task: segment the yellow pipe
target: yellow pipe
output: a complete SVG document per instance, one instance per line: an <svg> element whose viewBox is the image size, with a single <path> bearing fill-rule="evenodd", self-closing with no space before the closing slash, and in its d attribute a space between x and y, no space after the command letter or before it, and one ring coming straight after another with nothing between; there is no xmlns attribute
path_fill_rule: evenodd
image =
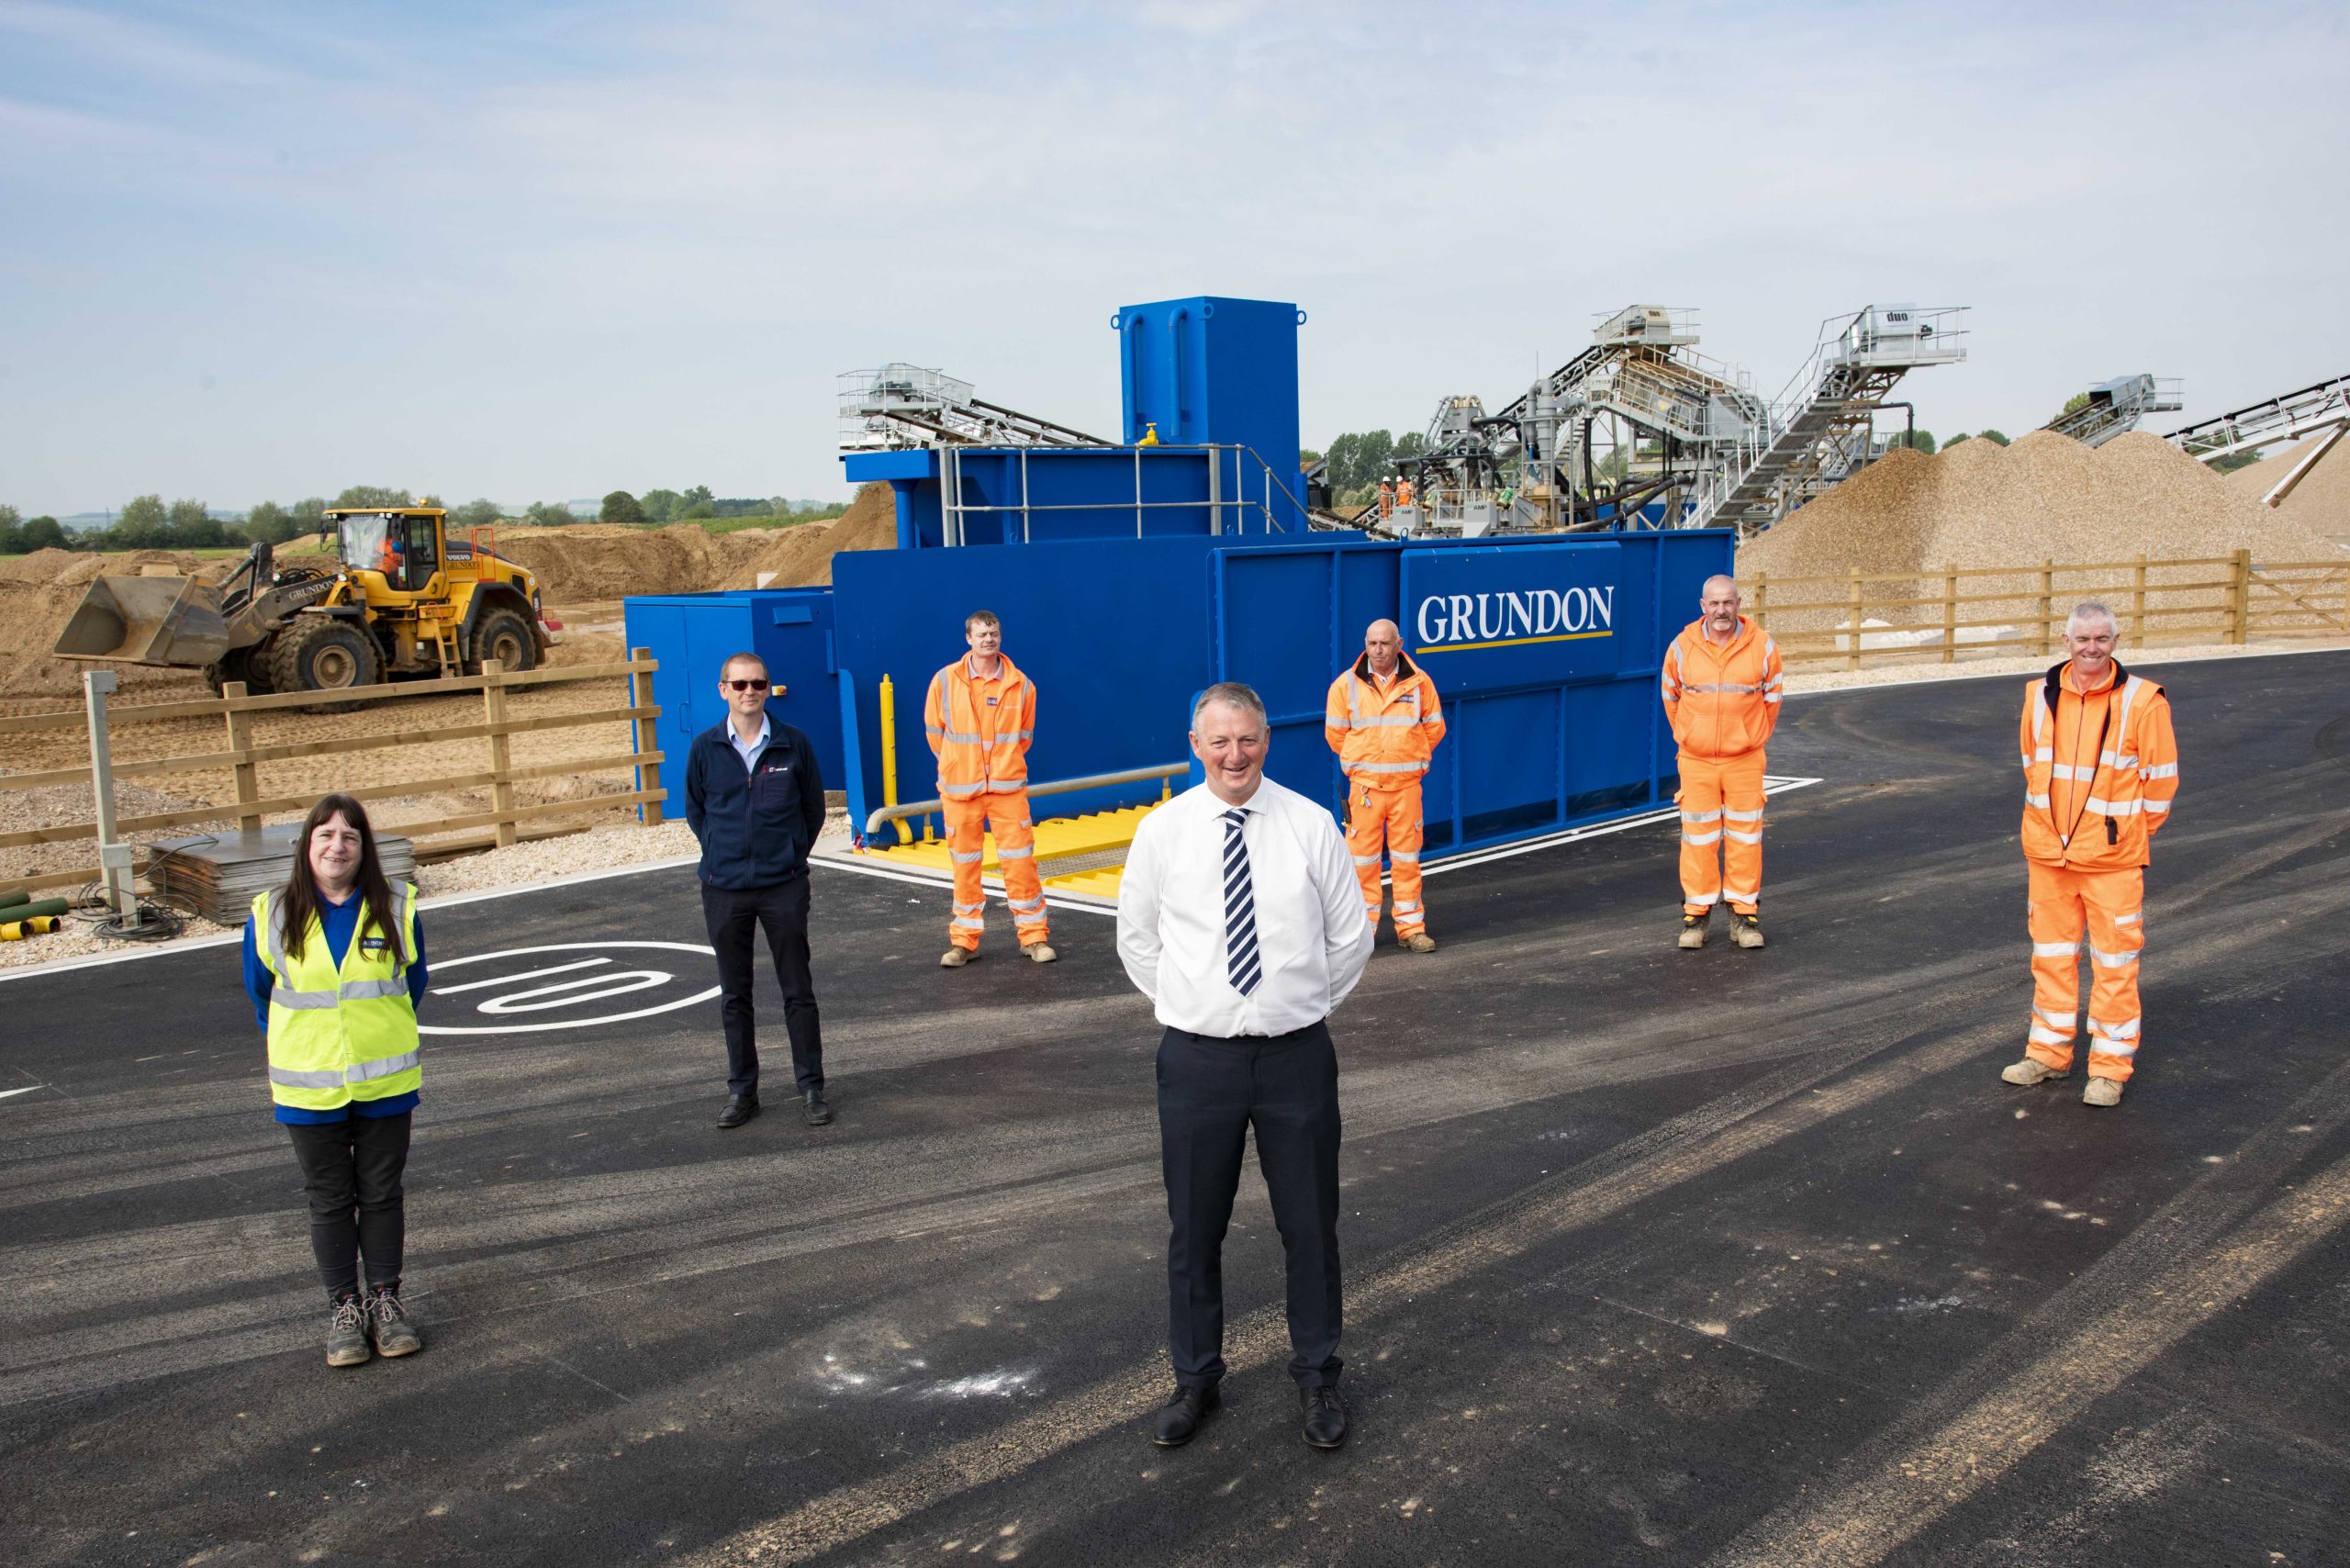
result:
<svg viewBox="0 0 2350 1568"><path fill-rule="evenodd" d="M880 680L878 688L883 776L882 785L885 806L899 804L894 689L890 677L885 674ZM899 818L894 823L900 845L912 843L912 834L904 821Z"/></svg>

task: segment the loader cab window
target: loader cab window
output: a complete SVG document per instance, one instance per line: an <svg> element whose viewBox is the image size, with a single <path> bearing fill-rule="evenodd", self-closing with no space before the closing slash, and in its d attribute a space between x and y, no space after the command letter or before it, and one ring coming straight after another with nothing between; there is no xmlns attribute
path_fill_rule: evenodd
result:
<svg viewBox="0 0 2350 1568"><path fill-rule="evenodd" d="M421 592L428 587L440 566L435 522L431 517L412 516L403 520L406 527L406 544L403 553L403 570L394 585L406 591Z"/></svg>
<svg viewBox="0 0 2350 1568"><path fill-rule="evenodd" d="M355 569L386 570L397 562L397 545L393 530L395 520L386 513L348 514L341 519L341 555L344 566Z"/></svg>

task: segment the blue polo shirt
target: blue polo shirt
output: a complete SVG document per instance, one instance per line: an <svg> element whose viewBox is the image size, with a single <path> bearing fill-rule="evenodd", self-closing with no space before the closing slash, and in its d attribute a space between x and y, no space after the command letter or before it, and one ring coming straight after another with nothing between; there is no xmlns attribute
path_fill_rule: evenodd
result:
<svg viewBox="0 0 2350 1568"><path fill-rule="evenodd" d="M374 1101L355 1101L345 1106L329 1110L312 1110L275 1105L275 1120L284 1125L308 1125L341 1122L354 1116L375 1118L394 1116L411 1112L420 1102L420 1092L414 1092ZM338 969L347 954L364 910L364 901L356 890L341 904L319 893L319 914L330 956ZM266 1033L269 1002L276 979L258 953L256 924L248 918L241 943L244 985L254 1002L257 1025ZM409 955L405 975L412 1006L419 1005L429 983L420 914L416 924L415 951Z"/></svg>

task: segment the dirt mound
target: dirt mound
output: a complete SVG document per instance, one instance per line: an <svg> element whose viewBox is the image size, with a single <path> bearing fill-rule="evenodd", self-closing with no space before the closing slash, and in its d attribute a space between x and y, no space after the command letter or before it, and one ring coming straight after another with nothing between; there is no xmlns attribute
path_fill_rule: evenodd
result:
<svg viewBox="0 0 2350 1568"><path fill-rule="evenodd" d="M191 575L217 582L238 566L238 558L203 558L191 554L149 551L107 554L45 549L0 566L0 623L10 631L0 649L0 693L11 697L75 697L81 689L80 676L87 669L107 667L117 671L119 690L152 699L209 695L198 672L155 668L128 664L99 666L48 655L92 582L100 576Z"/></svg>
<svg viewBox="0 0 2350 1568"><path fill-rule="evenodd" d="M2274 510L2274 513L2339 543L2350 544L2350 435L2345 435L2324 452ZM2303 459L2311 456L2326 439L2323 435L2309 439L2223 476L2226 483L2256 500L2288 476Z"/></svg>
<svg viewBox="0 0 2350 1568"><path fill-rule="evenodd" d="M1740 578L1919 572L2038 562L2118 563L2146 554L2156 559L2217 557L2248 546L2259 559L2310 561L2337 557L2339 548L2252 498L2150 432L2132 432L2095 449L2063 435L2035 431L2005 448L1983 440L1966 441L1933 457L1897 449L1739 549ZM1770 617L1774 630L1803 630L1840 623L1836 611ZM1968 594L2021 590L2001 578L1966 582ZM1897 583L1868 585L1869 598L1919 597ZM1808 603L1836 597L1824 584L1788 589ZM1898 622L1919 616L1870 610Z"/></svg>
<svg viewBox="0 0 2350 1568"><path fill-rule="evenodd" d="M778 588L828 586L832 580L832 556L844 550L894 549L897 537L893 487L878 481L864 484L845 512L835 520L798 525L781 532L760 554L729 577L723 586L730 589L759 588L762 576L768 577L765 586Z"/></svg>
<svg viewBox="0 0 2350 1568"><path fill-rule="evenodd" d="M554 528L503 527L496 534L497 549L539 575L545 600L554 605L619 599L629 595L699 592L717 588L742 566L771 544L777 531L758 528L718 534L691 522L657 527L586 523Z"/></svg>

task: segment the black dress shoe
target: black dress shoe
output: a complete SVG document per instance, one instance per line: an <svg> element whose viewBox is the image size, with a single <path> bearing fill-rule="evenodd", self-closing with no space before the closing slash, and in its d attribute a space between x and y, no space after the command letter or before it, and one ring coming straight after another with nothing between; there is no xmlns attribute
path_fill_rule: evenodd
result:
<svg viewBox="0 0 2350 1568"><path fill-rule="evenodd" d="M1344 1444L1348 1428L1348 1413L1342 1398L1334 1386L1301 1389L1304 1439L1310 1446L1322 1450L1336 1450Z"/></svg>
<svg viewBox="0 0 2350 1568"><path fill-rule="evenodd" d="M755 1095L736 1095L730 1098L717 1119L716 1126L722 1129L730 1129L740 1126L759 1114L760 1106Z"/></svg>
<svg viewBox="0 0 2350 1568"><path fill-rule="evenodd" d="M804 1097L804 1118L809 1126L823 1126L831 1123L834 1117L822 1091L809 1091Z"/></svg>
<svg viewBox="0 0 2350 1568"><path fill-rule="evenodd" d="M1191 1440L1209 1413L1216 1409L1220 1402L1217 1387L1212 1384L1204 1387L1179 1387L1155 1417L1152 1441L1158 1446L1170 1448L1181 1446Z"/></svg>

